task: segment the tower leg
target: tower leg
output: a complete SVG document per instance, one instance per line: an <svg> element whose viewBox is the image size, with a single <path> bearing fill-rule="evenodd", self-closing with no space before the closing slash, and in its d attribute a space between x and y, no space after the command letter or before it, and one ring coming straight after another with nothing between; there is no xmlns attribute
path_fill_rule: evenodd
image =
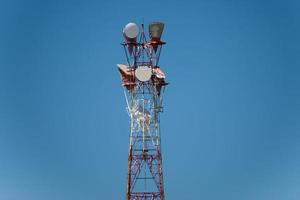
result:
<svg viewBox="0 0 300 200"><path fill-rule="evenodd" d="M131 188L131 173L132 157L132 146L131 144L129 148L128 161L128 173L127 177L128 175L127 180L128 180L127 183L127 189L126 196L126 200L130 200Z"/></svg>

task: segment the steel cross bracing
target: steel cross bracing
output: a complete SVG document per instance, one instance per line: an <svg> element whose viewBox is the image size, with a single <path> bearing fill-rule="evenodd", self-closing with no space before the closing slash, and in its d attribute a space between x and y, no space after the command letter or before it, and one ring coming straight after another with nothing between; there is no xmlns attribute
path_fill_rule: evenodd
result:
<svg viewBox="0 0 300 200"><path fill-rule="evenodd" d="M162 110L162 99L152 82L146 83L140 82L135 90L126 93L126 97L128 104L127 108L130 118L130 127L128 165L127 200L142 199L156 199L163 200L164 198L163 180L162 163L160 143L160 131L159 114Z"/></svg>

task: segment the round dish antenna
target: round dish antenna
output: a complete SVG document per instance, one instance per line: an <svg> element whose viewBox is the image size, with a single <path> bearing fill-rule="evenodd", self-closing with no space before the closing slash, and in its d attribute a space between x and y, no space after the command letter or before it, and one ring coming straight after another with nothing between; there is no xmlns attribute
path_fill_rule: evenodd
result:
<svg viewBox="0 0 300 200"><path fill-rule="evenodd" d="M144 82L148 81L151 77L152 76L152 72L151 68L150 68L147 66L139 66L135 71L135 75L137 79L143 82Z"/></svg>
<svg viewBox="0 0 300 200"><path fill-rule="evenodd" d="M139 28L137 24L131 22L126 25L123 30L123 34L125 39L125 43L127 44L128 51L131 56L134 49L134 42L135 44L139 33Z"/></svg>
<svg viewBox="0 0 300 200"><path fill-rule="evenodd" d="M139 28L137 24L130 22L132 23L129 23L124 27L123 32L127 40L129 40L136 39L139 33Z"/></svg>

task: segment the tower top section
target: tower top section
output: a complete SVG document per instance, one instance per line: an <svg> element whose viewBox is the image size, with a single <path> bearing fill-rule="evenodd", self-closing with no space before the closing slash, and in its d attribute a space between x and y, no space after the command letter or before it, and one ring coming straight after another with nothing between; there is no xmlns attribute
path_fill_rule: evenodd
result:
<svg viewBox="0 0 300 200"><path fill-rule="evenodd" d="M127 64L118 64L118 69L120 73L123 84L128 91L132 92L136 89L138 85L143 84L153 84L155 87L158 95L160 95L161 88L167 84L165 81L165 75L164 73L159 65L159 61L162 48L162 46L166 43L161 40L163 34L164 28L164 23L160 22L153 22L148 25L148 29L145 31L145 27L143 23L140 26L133 22L130 22L124 26L123 31L123 45L126 56ZM147 30L148 34L145 34Z"/></svg>
<svg viewBox="0 0 300 200"><path fill-rule="evenodd" d="M127 61L129 68L136 68L139 66L154 66L152 67L158 66L158 64L162 46L166 43L161 40L163 34L164 28L164 23L160 22L154 22L150 23L147 30L148 34L146 34L144 24L141 24L140 26L133 22L129 22L123 29L123 44L126 55Z"/></svg>

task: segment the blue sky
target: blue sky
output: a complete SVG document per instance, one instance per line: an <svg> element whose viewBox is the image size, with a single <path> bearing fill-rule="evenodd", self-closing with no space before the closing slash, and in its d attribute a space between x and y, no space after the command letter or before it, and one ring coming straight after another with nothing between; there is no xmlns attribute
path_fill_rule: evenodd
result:
<svg viewBox="0 0 300 200"><path fill-rule="evenodd" d="M233 1L210 0L200 1L86 1L47 0L41 1L1 0L0 8L0 200L74 200L125 199L128 138L128 117L125 110L125 103L116 64L126 62L121 45L123 27L127 22L146 23L157 21L166 22L163 38L167 43L163 50L160 63L170 83L165 93L165 111L162 115L162 144L166 199L245 200L298 200L300 196L300 44L300 4L297 0L277 1Z"/></svg>

